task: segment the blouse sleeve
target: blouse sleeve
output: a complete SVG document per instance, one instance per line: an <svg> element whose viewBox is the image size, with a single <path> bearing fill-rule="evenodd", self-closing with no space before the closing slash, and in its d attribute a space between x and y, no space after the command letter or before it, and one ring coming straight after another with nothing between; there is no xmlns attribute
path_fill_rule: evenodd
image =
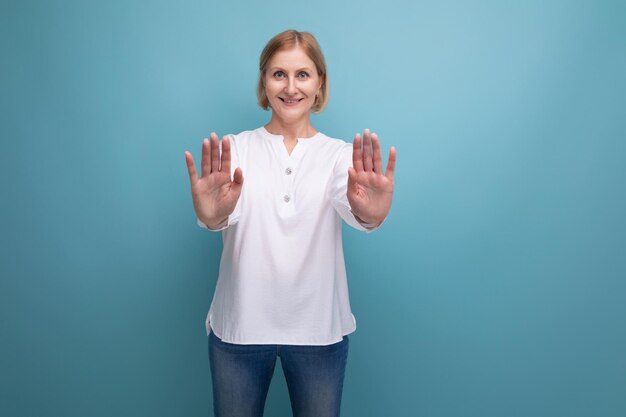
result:
<svg viewBox="0 0 626 417"><path fill-rule="evenodd" d="M236 224L239 220L241 213L241 203L242 197L241 194L234 210L223 223L219 225L217 229L212 229L203 223L197 218L197 222L198 226L214 232L220 231L224 230L230 226ZM230 133L229 136L231 147L231 181L233 180L234 172L237 167L240 167L239 151L237 146L236 137ZM221 141L220 143L220 155L221 153Z"/></svg>
<svg viewBox="0 0 626 417"><path fill-rule="evenodd" d="M352 153L353 145L349 143L345 143L341 149L340 154L335 164L329 189L332 205L344 221L353 228L370 233L379 228L383 224L375 225L363 225L358 222L352 212L347 196L348 168L352 166Z"/></svg>

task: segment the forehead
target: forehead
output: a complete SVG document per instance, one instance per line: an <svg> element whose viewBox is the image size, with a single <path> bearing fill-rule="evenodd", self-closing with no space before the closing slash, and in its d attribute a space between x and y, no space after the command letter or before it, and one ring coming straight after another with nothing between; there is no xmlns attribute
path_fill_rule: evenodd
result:
<svg viewBox="0 0 626 417"><path fill-rule="evenodd" d="M282 49L274 53L274 54L269 61L268 66L270 68L277 67L297 69L305 67L312 69L316 68L315 64L301 47L294 47L296 48Z"/></svg>

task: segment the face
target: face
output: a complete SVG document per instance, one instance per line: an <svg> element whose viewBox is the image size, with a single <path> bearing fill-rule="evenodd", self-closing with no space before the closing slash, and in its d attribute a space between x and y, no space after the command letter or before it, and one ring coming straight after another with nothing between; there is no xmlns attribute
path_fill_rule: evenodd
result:
<svg viewBox="0 0 626 417"><path fill-rule="evenodd" d="M315 97L321 86L321 81L314 63L300 47L282 50L275 53L270 60L264 77L266 94L273 112L273 117L278 117L287 122L293 122L309 116L311 108L315 101Z"/></svg>

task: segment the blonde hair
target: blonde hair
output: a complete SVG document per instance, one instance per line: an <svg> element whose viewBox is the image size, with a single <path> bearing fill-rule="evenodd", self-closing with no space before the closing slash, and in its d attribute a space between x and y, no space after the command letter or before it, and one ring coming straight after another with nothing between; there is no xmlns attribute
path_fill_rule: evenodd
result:
<svg viewBox="0 0 626 417"><path fill-rule="evenodd" d="M274 54L281 50L301 47L306 54L315 64L318 75L321 80L321 87L314 103L311 109L316 114L321 112L325 107L329 98L329 88L326 65L324 57L318 42L312 34L308 32L301 32L294 30L286 30L273 37L265 46L260 56L259 67L259 76L257 88L257 97L259 106L267 111L270 106L265 90L264 78L268 63Z"/></svg>

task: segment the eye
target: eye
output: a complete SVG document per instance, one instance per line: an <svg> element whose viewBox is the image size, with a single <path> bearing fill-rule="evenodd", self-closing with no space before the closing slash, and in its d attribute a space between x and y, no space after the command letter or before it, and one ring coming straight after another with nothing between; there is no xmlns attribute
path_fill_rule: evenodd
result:
<svg viewBox="0 0 626 417"><path fill-rule="evenodd" d="M301 71L298 75L299 78L302 79L306 79L310 76L309 75L307 72L303 71Z"/></svg>
<svg viewBox="0 0 626 417"><path fill-rule="evenodd" d="M279 70L280 71L276 71L273 75L275 78L279 78L279 79L284 77L284 72Z"/></svg>

